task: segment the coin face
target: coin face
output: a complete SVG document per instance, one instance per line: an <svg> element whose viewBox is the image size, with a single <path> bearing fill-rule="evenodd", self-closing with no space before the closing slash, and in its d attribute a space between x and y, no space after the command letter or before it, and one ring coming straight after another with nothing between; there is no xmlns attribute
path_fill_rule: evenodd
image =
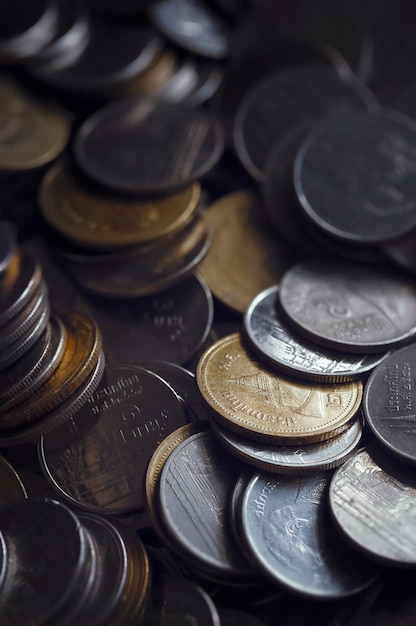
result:
<svg viewBox="0 0 416 626"><path fill-rule="evenodd" d="M314 380L324 382L341 382L356 379L371 371L384 359L386 355L349 354L330 350L307 341L287 324L281 313L278 301L279 288L275 286L263 291L256 296L247 309L244 318L244 328L251 346L259 356L277 369L292 376L306 380Z"/></svg>
<svg viewBox="0 0 416 626"><path fill-rule="evenodd" d="M379 243L400 236L416 226L415 180L416 166L414 155L416 148L416 124L396 111L373 114L357 111L331 118L310 134L303 144L295 163L294 178L297 195L306 215L321 229L334 236L350 242L367 243Z"/></svg>
<svg viewBox="0 0 416 626"><path fill-rule="evenodd" d="M329 265L326 260L317 258L300 263L289 270L281 280L279 292L279 301L290 322L304 335L318 344L350 352L382 352L410 341L416 332L416 291L413 283L406 275L387 268L370 268L354 263L332 261Z"/></svg>
<svg viewBox="0 0 416 626"><path fill-rule="evenodd" d="M263 572L278 582L299 593L318 598L340 598L359 592L373 581L378 568L343 541L333 524L327 511L327 495L330 478L327 473L320 473L309 476L272 476L266 473L257 473L250 482L243 497L241 514L242 530L246 545L252 557Z"/></svg>
<svg viewBox="0 0 416 626"><path fill-rule="evenodd" d="M330 507L335 520L341 531L351 543L373 559L395 566L416 566L416 540L414 535L416 483L413 475L406 467L394 461L378 447L372 446L357 453L336 471L331 481L330 494Z"/></svg>
<svg viewBox="0 0 416 626"><path fill-rule="evenodd" d="M316 442L326 440L344 430L359 408L362 395L362 385L359 381L345 384L321 385L302 383L278 375L267 369L250 355L242 343L240 335L236 333L225 337L214 344L202 355L196 373L197 383L206 401L216 411L218 419L228 428L244 435L270 442L294 444Z"/></svg>
<svg viewBox="0 0 416 626"><path fill-rule="evenodd" d="M201 109L193 109L180 105L157 105L153 102L137 98L108 105L89 118L80 128L75 139L74 149L77 160L84 171L92 178L108 187L126 192L156 194L175 190L186 186L208 173L218 161L222 153L224 145L222 130L213 118ZM111 156L106 147L111 144Z"/></svg>

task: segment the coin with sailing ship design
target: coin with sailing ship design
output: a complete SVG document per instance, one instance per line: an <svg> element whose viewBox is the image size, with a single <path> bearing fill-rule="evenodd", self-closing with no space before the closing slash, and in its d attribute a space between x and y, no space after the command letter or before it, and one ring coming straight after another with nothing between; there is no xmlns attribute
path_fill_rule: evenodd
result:
<svg viewBox="0 0 416 626"><path fill-rule="evenodd" d="M199 362L196 374L198 385L207 403L214 409L219 420L230 429L257 439L291 444L308 443L326 440L345 430L359 407L362 395L362 385L359 381L343 384L304 384L273 373L267 369L247 352L238 333L224 337L212 345L202 356Z"/></svg>

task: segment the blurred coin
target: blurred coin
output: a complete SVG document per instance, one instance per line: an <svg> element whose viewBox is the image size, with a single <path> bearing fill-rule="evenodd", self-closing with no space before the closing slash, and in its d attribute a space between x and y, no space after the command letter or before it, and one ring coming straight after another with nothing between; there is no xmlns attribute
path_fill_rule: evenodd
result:
<svg viewBox="0 0 416 626"><path fill-rule="evenodd" d="M285 242L278 240L261 213L261 205L255 195L247 191L241 191L228 195L215 202L203 211L213 238L208 252L197 272L204 277L213 293L220 301L239 313L244 313L248 305L259 291L278 282L282 276L298 257L297 252L287 246Z"/></svg>
<svg viewBox="0 0 416 626"><path fill-rule="evenodd" d="M200 196L200 187L197 182L171 196L145 201L129 200L97 193L79 184L71 174L67 166L61 163L49 169L42 182L39 198L41 213L48 223L62 235L79 245L94 250L112 250L154 240L179 230L187 223L195 212Z"/></svg>
<svg viewBox="0 0 416 626"><path fill-rule="evenodd" d="M101 513L120 513L144 507L144 475L153 451L168 434L187 422L183 408L173 389L158 376L141 368L121 365L117 366L107 366L99 386L84 406L68 421L40 440L40 458L43 471L62 496L71 503L86 510Z"/></svg>
<svg viewBox="0 0 416 626"><path fill-rule="evenodd" d="M412 281L402 273L386 268L369 268L362 265L333 260L329 265L326 259L314 258L300 263L289 270L282 279L278 295L280 304L290 321L302 335L323 346L350 352L384 352L392 347L397 347L411 341L416 332L416 292Z"/></svg>
<svg viewBox="0 0 416 626"><path fill-rule="evenodd" d="M296 193L307 216L324 232L348 242L365 243L378 243L398 237L416 226L416 205L414 197L416 191L414 155L416 151L416 125L405 117L393 112L380 113L376 115L357 111L328 119L307 137L296 159L294 174Z"/></svg>
<svg viewBox="0 0 416 626"><path fill-rule="evenodd" d="M16 252L17 243L15 230L12 224L5 220L1 220L0 223L0 279L1 281L1 276L7 268Z"/></svg>
<svg viewBox="0 0 416 626"><path fill-rule="evenodd" d="M273 476L265 472L256 474L249 483L242 501L241 519L245 542L254 560L266 575L300 594L322 599L338 599L360 592L372 582L377 574L376 566L343 541L333 524L327 511L327 496L330 478L329 473L319 473L307 476Z"/></svg>
<svg viewBox="0 0 416 626"><path fill-rule="evenodd" d="M416 541L414 531L416 484L414 477L406 467L395 461L375 445L356 453L353 457L337 470L331 481L330 492L330 506L334 519L345 537L357 548L373 559L392 566L407 567L416 567Z"/></svg>
<svg viewBox="0 0 416 626"><path fill-rule="evenodd" d="M163 616L171 614L181 616L189 615L194 618L196 624L204 624L204 626L222 626L217 609L212 599L204 589L191 581L182 579L171 575L167 575L162 579L161 584L156 587L153 592L153 598L150 610L152 614Z"/></svg>
<svg viewBox="0 0 416 626"><path fill-rule="evenodd" d="M327 440L346 429L359 408L362 395L362 383L358 381L350 383L327 385L307 384L278 375L267 369L247 352L238 333L225 337L214 344L203 354L199 362L196 374L197 383L205 400L216 412L216 417L226 427L242 435L271 443L288 444L305 444Z"/></svg>
<svg viewBox="0 0 416 626"><path fill-rule="evenodd" d="M172 80L176 73L177 67L177 59L173 51L164 49L157 54L147 68L131 79L124 87L123 92L129 96L151 96L157 99L164 91L168 83Z"/></svg>
<svg viewBox="0 0 416 626"><path fill-rule="evenodd" d="M362 418L356 418L351 423L342 433L326 441L300 446L287 446L269 445L263 442L258 442L245 438L222 427L215 420L211 420L214 434L220 443L230 452L245 462L262 470L274 473L291 474L308 474L320 470L331 469L340 465L348 459L356 450L360 442L363 430Z"/></svg>
<svg viewBox="0 0 416 626"><path fill-rule="evenodd" d="M10 503L27 498L27 493L24 485L19 475L16 471L4 457L0 455L0 508ZM0 581L1 579L1 558L0 556ZM0 547L0 554L1 552L1 545ZM0 590L1 588L1 582L0 584Z"/></svg>
<svg viewBox="0 0 416 626"><path fill-rule="evenodd" d="M356 108L376 110L378 106L374 97L366 87L351 80L347 82L340 80L334 72L327 68L319 66L306 66L270 74L255 84L242 101L234 121L233 134L234 145L241 162L250 174L258 181L264 180L264 173L267 160L275 143L289 130L301 122L313 122L327 115L350 110Z"/></svg>
<svg viewBox="0 0 416 626"><path fill-rule="evenodd" d="M219 64L209 63L204 63L200 62L197 68L198 75L198 79L191 92L186 98L186 102L194 106L198 106L206 102L212 98L219 88L223 80L223 70Z"/></svg>
<svg viewBox="0 0 416 626"><path fill-rule="evenodd" d="M226 26L220 16L211 10L209 6L202 0L158 0L149 5L149 15L155 25L165 36L178 45L191 52L215 59L221 59L227 56L228 50L228 35Z"/></svg>
<svg viewBox="0 0 416 626"><path fill-rule="evenodd" d="M219 615L221 622L221 626L266 626L265 622L262 621L253 615L249 613L234 609L226 608L219 608Z"/></svg>
<svg viewBox="0 0 416 626"><path fill-rule="evenodd" d="M83 170L92 178L108 187L125 192L146 193L157 193L170 192L185 186L207 174L217 163L222 153L224 141L221 127L207 112L178 105L156 104L148 100L132 99L111 104L98 111L83 123L76 136L74 147L76 158ZM112 145L111 154L107 149L108 145Z"/></svg>
<svg viewBox="0 0 416 626"><path fill-rule="evenodd" d="M6 351L13 344L23 337L29 329L41 316L49 307L47 287L45 281L42 279L39 286L32 297L23 309L8 322L0 327L0 352Z"/></svg>
<svg viewBox="0 0 416 626"><path fill-rule="evenodd" d="M5 271L0 277L0 325L2 326L11 321L14 316L24 309L39 288L42 276L40 266L31 252L20 252L15 255Z"/></svg>
<svg viewBox="0 0 416 626"><path fill-rule="evenodd" d="M278 300L279 288L275 286L267 289L257 295L247 309L244 318L244 329L251 346L260 358L264 360L273 367L295 378L325 382L343 382L362 377L373 369L384 360L386 355L351 354L333 351L304 340L301 334L297 334L282 318Z"/></svg>
<svg viewBox="0 0 416 626"><path fill-rule="evenodd" d="M391 241L385 242L381 245L381 249L386 256L398 266L410 272L415 273L416 271L416 252L414 244L415 240L415 229L414 229Z"/></svg>
<svg viewBox="0 0 416 626"><path fill-rule="evenodd" d="M381 444L401 460L412 464L416 464L416 444L412 437L416 434L416 426L414 409L415 395L413 382L416 365L416 347L414 343L408 346L395 351L374 370L365 385L363 407L367 423Z"/></svg>
<svg viewBox="0 0 416 626"><path fill-rule="evenodd" d="M50 0L32 0L29 4L24 0L16 0L15 2L3 4L0 8L0 22L1 26L0 37L0 58L2 62L19 61L37 53L43 46L47 45L54 35L57 27L57 9L55 3Z"/></svg>
<svg viewBox="0 0 416 626"><path fill-rule="evenodd" d="M166 360L180 365L190 359L204 342L210 330L213 317L213 307L212 296L204 281L193 275L174 287L161 293L146 297L126 300L120 302L89 297L88 301L103 335L106 356L109 362L121 364L137 364L141 361L151 359Z"/></svg>

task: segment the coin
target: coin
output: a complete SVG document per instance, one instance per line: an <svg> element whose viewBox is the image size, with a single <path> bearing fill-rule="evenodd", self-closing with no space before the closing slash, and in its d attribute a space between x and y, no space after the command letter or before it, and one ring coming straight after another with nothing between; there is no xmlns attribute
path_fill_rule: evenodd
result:
<svg viewBox="0 0 416 626"><path fill-rule="evenodd" d="M321 599L340 598L360 592L372 582L377 574L377 567L344 542L334 526L326 509L330 477L327 472L304 476L275 476L262 472L255 475L249 483L242 500L241 523L246 545L254 561L268 577L298 593Z"/></svg>
<svg viewBox="0 0 416 626"><path fill-rule="evenodd" d="M181 229L191 218L195 212L200 196L200 185L196 183L171 196L150 201L133 201L91 193L88 189L81 187L74 178L67 167L61 163L49 169L42 182L39 200L42 214L49 224L62 235L79 245L94 250L112 250L145 242L150 242L168 234L172 234Z"/></svg>
<svg viewBox="0 0 416 626"><path fill-rule="evenodd" d="M278 301L279 288L275 286L263 291L256 296L247 309L244 318L244 329L251 346L258 356L270 365L290 376L306 380L312 380L324 382L343 382L363 377L383 361L387 355L351 354L333 351L307 341L287 324L281 314Z"/></svg>
<svg viewBox="0 0 416 626"><path fill-rule="evenodd" d="M205 400L215 410L217 418L224 426L240 434L264 441L285 444L304 444L324 441L345 430L359 408L362 395L362 383L358 381L342 384L325 385L309 384L283 377L268 370L248 353L242 343L240 335L236 333L225 337L212 345L201 358L196 373L197 383Z"/></svg>
<svg viewBox="0 0 416 626"><path fill-rule="evenodd" d="M211 63L200 63L197 69L198 75L197 83L196 83L191 92L186 98L186 102L194 106L198 106L210 100L218 90L223 80L223 74L222 65Z"/></svg>
<svg viewBox="0 0 416 626"><path fill-rule="evenodd" d="M19 475L16 471L4 457L0 455L0 508L15 501L21 500L27 498L27 493L24 485ZM1 564L1 557L0 560L0 581L1 579L1 573L2 569Z"/></svg>
<svg viewBox="0 0 416 626"><path fill-rule="evenodd" d="M273 73L256 83L243 99L234 120L233 135L234 146L242 163L249 173L258 181L264 180L265 165L275 143L291 128L302 122L311 122L330 114L357 108L377 110L377 103L371 92L358 83L351 81L345 82L339 79L335 73L327 68L319 66L309 66Z"/></svg>
<svg viewBox="0 0 416 626"><path fill-rule="evenodd" d="M35 257L30 252L20 253L13 257L12 261L0 278L0 327L7 323L25 307L39 287L41 280L41 269Z"/></svg>
<svg viewBox="0 0 416 626"><path fill-rule="evenodd" d="M416 365L416 348L415 343L395 351L374 370L365 385L363 401L363 408L367 423L381 444L403 461L416 464L416 444L413 438L416 434L414 407L413 371Z"/></svg>
<svg viewBox="0 0 416 626"><path fill-rule="evenodd" d="M122 513L144 507L144 475L153 451L168 434L187 422L183 408L173 389L158 376L141 368L121 365L117 366L107 366L99 386L84 405L73 417L51 433L42 438L39 445L41 465L46 476L65 499L83 509L100 513Z"/></svg>
<svg viewBox="0 0 416 626"><path fill-rule="evenodd" d="M47 44L54 35L57 24L57 10L55 4L47 0L33 0L28 7L26 0L18 0L11 5L1 7L0 20L2 27L0 38L0 57L3 62L20 61L38 52L43 46Z"/></svg>
<svg viewBox="0 0 416 626"><path fill-rule="evenodd" d="M178 69L178 62L173 50L164 49L158 53L146 69L141 72L124 86L123 92L131 96L150 96L159 100L164 100L165 91L170 91L168 85L172 86L175 81L174 78ZM172 100L167 96L166 101L172 101L176 99L174 95ZM172 88L172 95L177 89ZM182 99L179 96L178 100Z"/></svg>
<svg viewBox="0 0 416 626"><path fill-rule="evenodd" d="M184 580L171 575L167 575L163 577L161 582L156 588L150 612L155 615L162 617L166 615L174 614L183 616L188 615L198 623L204 624L204 626L222 626L217 609L213 601L206 591L198 585L188 580Z"/></svg>
<svg viewBox="0 0 416 626"><path fill-rule="evenodd" d="M211 293L202 279L192 276L166 291L146 297L119 301L88 297L88 302L91 306L91 311L99 326L102 333L106 355L109 362L121 364L136 364L140 361L153 359L169 361L180 365L188 361L204 342L210 330L213 317L213 305Z"/></svg>
<svg viewBox="0 0 416 626"><path fill-rule="evenodd" d="M371 268L355 263L332 260L330 266L326 259L313 258L300 263L291 268L282 278L279 291L279 302L290 323L306 337L323 346L349 352L384 352L392 347L397 347L411 341L416 331L416 292L412 281L405 274L386 268Z"/></svg>
<svg viewBox="0 0 416 626"><path fill-rule="evenodd" d="M363 431L363 420L357 417L341 434L322 442L299 446L280 446L257 442L241 436L222 427L215 420L211 419L214 434L220 443L230 452L247 463L262 470L274 473L291 474L306 474L337 467L346 461L356 450L360 442Z"/></svg>
<svg viewBox="0 0 416 626"><path fill-rule="evenodd" d="M223 151L224 143L222 129L213 117L201 109L193 109L180 105L159 104L139 98L112 103L101 109L84 122L76 134L74 148L76 159L84 171L92 178L107 187L126 192L141 193L166 193L179 189L204 176L216 165ZM109 144L112 146L111 156L106 149Z"/></svg>
<svg viewBox="0 0 416 626"><path fill-rule="evenodd" d="M330 506L334 519L345 537L357 548L373 559L393 566L414 567L416 563L416 544L414 531L416 483L413 475L407 468L396 462L375 445L358 452L348 461L336 471L331 481L330 492Z"/></svg>
<svg viewBox="0 0 416 626"><path fill-rule="evenodd" d="M1 220L0 223L0 277L7 268L16 252L17 243L16 238L16 234L13 225L9 222L5 220Z"/></svg>
<svg viewBox="0 0 416 626"><path fill-rule="evenodd" d="M369 243L378 243L398 237L416 226L416 205L414 201L414 179L416 168L413 163L413 155L416 149L416 124L404 116L392 111L375 114L358 111L332 117L311 133L302 146L295 163L294 178L297 195L306 215L323 231L348 242Z"/></svg>
<svg viewBox="0 0 416 626"><path fill-rule="evenodd" d="M0 326L0 352L7 351L10 346L21 339L33 325L42 315L48 308L48 295L46 282L42 279L37 289L24 308L17 314L12 317L9 322Z"/></svg>
<svg viewBox="0 0 416 626"><path fill-rule="evenodd" d="M266 626L265 622L262 621L256 617L249 613L238 610L226 608L221 608L219 611L219 616L221 620L221 626Z"/></svg>
<svg viewBox="0 0 416 626"><path fill-rule="evenodd" d="M244 313L248 305L259 291L276 283L299 256L296 252L277 239L276 235L270 232L269 224L261 214L261 204L251 192L240 191L221 198L205 209L204 214L211 232L212 242L209 251L197 271L207 282L215 297L238 313Z"/></svg>
<svg viewBox="0 0 416 626"><path fill-rule="evenodd" d="M155 25L165 36L176 44L191 52L215 59L221 59L227 56L228 48L228 37L226 25L218 15L210 9L209 5L199 0L159 0L150 4L149 9L149 15Z"/></svg>
<svg viewBox="0 0 416 626"><path fill-rule="evenodd" d="M383 252L386 256L400 267L413 273L416 273L416 260L414 246L414 230L413 230L397 238L390 242L384 242L381 246Z"/></svg>

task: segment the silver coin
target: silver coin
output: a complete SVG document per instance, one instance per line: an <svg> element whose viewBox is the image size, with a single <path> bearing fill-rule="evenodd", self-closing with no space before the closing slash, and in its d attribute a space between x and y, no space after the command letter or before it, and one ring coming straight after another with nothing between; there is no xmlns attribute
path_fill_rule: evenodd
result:
<svg viewBox="0 0 416 626"><path fill-rule="evenodd" d="M359 592L374 580L377 570L374 564L350 547L342 538L334 526L327 511L327 490L329 483L329 473L320 473L304 477L292 476L277 476L266 473L258 473L250 481L242 501L242 526L245 542L254 560L266 575L299 593L322 599L339 598Z"/></svg>
<svg viewBox="0 0 416 626"><path fill-rule="evenodd" d="M415 532L416 514L416 480L414 475L379 448L372 446L360 451L336 471L331 481L330 490L330 507L334 518L344 536L358 548L374 559L392 565L416 567L416 536Z"/></svg>
<svg viewBox="0 0 416 626"><path fill-rule="evenodd" d="M280 313L278 305L278 298L279 288L275 286L263 291L254 298L247 309L244 318L244 328L251 345L258 355L270 364L285 373L298 378L326 382L345 382L361 377L373 369L384 359L386 355L371 355L363 354L355 355L332 351L318 346L305 340L288 326Z"/></svg>
<svg viewBox="0 0 416 626"><path fill-rule="evenodd" d="M0 222L0 277L9 265L16 251L17 243L16 233L12 223L2 219Z"/></svg>
<svg viewBox="0 0 416 626"><path fill-rule="evenodd" d="M309 474L314 471L337 467L347 460L356 450L360 442L363 431L363 423L361 418L357 418L341 434L326 441L302 446L287 446L269 445L246 439L222 427L213 420L211 421L213 432L220 443L233 454L253 466L273 473L294 474Z"/></svg>
<svg viewBox="0 0 416 626"><path fill-rule="evenodd" d="M280 284L279 301L289 320L305 336L321 345L349 352L382 352L394 347L398 347L411 341L416 333L416 287L412 280L398 271L368 267L357 264L316 258L304 261L291 268L283 277Z"/></svg>

